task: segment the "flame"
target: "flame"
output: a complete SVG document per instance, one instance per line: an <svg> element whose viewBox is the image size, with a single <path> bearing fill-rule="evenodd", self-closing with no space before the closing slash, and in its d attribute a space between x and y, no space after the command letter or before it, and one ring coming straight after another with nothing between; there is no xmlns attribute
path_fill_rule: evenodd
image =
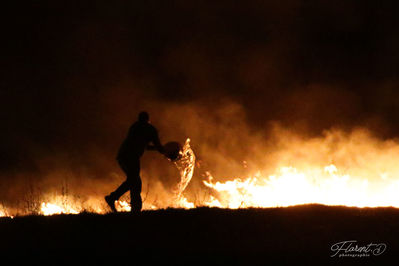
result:
<svg viewBox="0 0 399 266"><path fill-rule="evenodd" d="M183 195L183 193L193 176L195 165L195 161L196 157L190 145L190 140L188 137L181 151L179 152L181 156L179 160L175 162L175 165L178 169L180 174L181 180L177 186L175 193L175 198L174 203L175 207L186 208L185 209L194 208L194 204L188 201Z"/></svg>
<svg viewBox="0 0 399 266"><path fill-rule="evenodd" d="M175 199L175 204L174 202L175 207L179 208L190 209L195 207L195 204L191 202L188 201L184 196L180 196L176 201Z"/></svg>
<svg viewBox="0 0 399 266"><path fill-rule="evenodd" d="M129 212L131 211L131 207L129 203L126 201L117 200L115 205L118 211L123 212Z"/></svg>
<svg viewBox="0 0 399 266"><path fill-rule="evenodd" d="M59 214L76 214L80 213L80 212L76 210L69 206L68 206L64 208L58 205L51 203L42 202L41 205L40 213L46 216L50 215Z"/></svg>
<svg viewBox="0 0 399 266"><path fill-rule="evenodd" d="M279 169L278 174L269 176L266 178L262 177L258 171L254 176L243 179L238 178L230 181L222 182L215 182L212 177L208 172L208 180L203 181L204 185L213 190L217 195L217 199L212 196L208 201L203 204L206 206L214 206L226 208L255 207L282 207L302 204L317 203L327 205L341 205L361 207L365 207L390 206L399 207L399 199L396 192L399 191L399 180L389 183L381 188L376 188L372 182L366 179L351 176L347 174L340 173L335 165L331 164L322 169L314 168L307 171L299 171L293 167L283 167Z"/></svg>
<svg viewBox="0 0 399 266"><path fill-rule="evenodd" d="M168 202L156 201L152 203L143 202L143 210L153 210L158 209L162 206L188 209L202 206L226 208L267 207L281 207L304 204L315 203L327 205L338 205L362 207L373 207L388 206L399 207L399 165L396 161L399 157L399 143L394 140L378 140L364 131L358 131L346 135L340 131L327 133L324 137L308 140L300 139L290 136L282 136L284 146L274 153L268 152L267 160L274 160L274 167L256 169L251 159L246 159L242 164L247 174L243 176L225 179L221 181L214 177L209 171L205 173L206 178L202 180L203 190L209 194L200 201L192 202L185 197L186 188L193 177L196 157L190 146L190 139L187 139L181 151L181 157L179 161L174 162L180 174L180 181L173 191L174 195ZM83 202L78 201L79 197L45 195L48 200L41 202L39 213L43 215L64 214L75 214L85 211L103 214L109 212L102 195L87 199ZM121 200L116 202L116 208L122 212L129 212L131 208L128 201ZM0 217L13 217L9 214L14 212L0 205ZM19 211L15 213L30 214L26 211Z"/></svg>
<svg viewBox="0 0 399 266"><path fill-rule="evenodd" d="M122 212L130 212L131 210L131 206L129 202L124 200L117 200L115 204L117 211ZM159 209L159 208L152 204L149 204L143 203L143 210L154 210ZM104 210L100 211L103 212L103 211ZM99 213L98 211L97 213Z"/></svg>
<svg viewBox="0 0 399 266"><path fill-rule="evenodd" d="M274 154L269 155L270 160L274 157L280 166L272 170L254 171L254 173L242 178L235 178L225 181L218 181L208 172L203 184L210 189L211 195L202 205L209 206L216 206L226 208L265 207L275 207L314 203L329 205L340 205L360 207L379 207L388 206L399 207L399 169L397 161L399 157L399 143L394 140L380 140L373 137L368 131L358 130L348 134L338 131L326 132L325 136L308 140L301 139L296 136L282 136L283 148ZM336 163L324 163L327 161L336 161ZM283 165L290 161L292 165Z"/></svg>

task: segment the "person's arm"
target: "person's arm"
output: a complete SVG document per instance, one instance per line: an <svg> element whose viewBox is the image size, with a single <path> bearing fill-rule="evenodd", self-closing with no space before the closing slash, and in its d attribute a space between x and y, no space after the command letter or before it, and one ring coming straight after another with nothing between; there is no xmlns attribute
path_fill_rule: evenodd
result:
<svg viewBox="0 0 399 266"><path fill-rule="evenodd" d="M164 154L164 149L160 141L158 133L156 129L154 131L154 135L152 141L153 145L148 145L147 148L151 150L156 150L162 154Z"/></svg>

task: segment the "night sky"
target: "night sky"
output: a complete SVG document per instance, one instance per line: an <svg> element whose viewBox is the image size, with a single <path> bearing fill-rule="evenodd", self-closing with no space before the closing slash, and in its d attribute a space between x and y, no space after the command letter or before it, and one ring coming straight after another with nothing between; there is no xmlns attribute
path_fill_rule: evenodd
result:
<svg viewBox="0 0 399 266"><path fill-rule="evenodd" d="M58 169L68 169L71 174L106 180L110 172L117 168L115 161L116 152L130 125L140 110L149 110L153 124L160 130L161 140L178 140L182 143L186 137L193 137L193 145L214 145L229 132L224 130L245 121L246 134L262 134L266 137L271 123L278 123L294 131L311 136L321 135L325 129L336 128L349 131L357 127L367 128L381 138L396 138L399 134L399 93L398 89L399 49L399 1L354 0L342 1L230 1L119 1L14 1L2 7L0 106L1 123L0 140L0 179L3 198L10 198L14 192L12 180L39 179ZM239 135L240 128L230 133Z"/></svg>

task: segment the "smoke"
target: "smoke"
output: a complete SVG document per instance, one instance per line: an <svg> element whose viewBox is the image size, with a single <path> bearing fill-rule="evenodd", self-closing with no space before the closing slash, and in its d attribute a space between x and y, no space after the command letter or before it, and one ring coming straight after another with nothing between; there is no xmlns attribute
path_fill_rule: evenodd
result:
<svg viewBox="0 0 399 266"><path fill-rule="evenodd" d="M115 160L117 149L140 110L148 110L152 122L159 130L162 141L178 141L183 144L188 136L199 161L194 177L187 189L192 198L201 197L201 180L208 171L222 180L246 174L254 169L272 169L283 163L305 164L313 159L303 151L294 159L283 150L295 148L292 138L304 138L304 145L297 149L325 149L324 145L307 147L319 138L328 141L333 136L343 134L346 143L356 139L381 145L399 133L398 99L396 70L399 62L397 5L395 1L378 4L374 1L347 1L338 5L327 1L274 1L250 1L239 3L228 1L188 3L184 1L117 2L111 5L107 1L92 3L55 2L27 3L24 7L11 5L6 18L8 27L4 32L5 46L4 78L1 82L0 114L2 125L0 148L0 203L19 206L37 194L60 193L67 186L69 194L78 196L83 201L99 198L113 190L124 178ZM159 154L147 152L142 160L143 194L147 195L147 203L166 202L179 179L178 171ZM331 151L324 155L325 161L340 160L338 155ZM367 131L370 137L358 136L357 128ZM380 158L384 158L383 152L373 152Z"/></svg>

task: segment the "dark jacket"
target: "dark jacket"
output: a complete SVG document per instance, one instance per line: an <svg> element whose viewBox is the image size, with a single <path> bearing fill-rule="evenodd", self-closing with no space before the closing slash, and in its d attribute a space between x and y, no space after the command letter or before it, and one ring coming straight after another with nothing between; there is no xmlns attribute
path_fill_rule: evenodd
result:
<svg viewBox="0 0 399 266"><path fill-rule="evenodd" d="M147 122L137 121L130 128L127 136L120 147L117 157L117 160L121 161L125 161L133 158L137 158L142 156L148 144L152 143L154 145L155 149L161 152L164 151L159 139L158 132L154 126Z"/></svg>

